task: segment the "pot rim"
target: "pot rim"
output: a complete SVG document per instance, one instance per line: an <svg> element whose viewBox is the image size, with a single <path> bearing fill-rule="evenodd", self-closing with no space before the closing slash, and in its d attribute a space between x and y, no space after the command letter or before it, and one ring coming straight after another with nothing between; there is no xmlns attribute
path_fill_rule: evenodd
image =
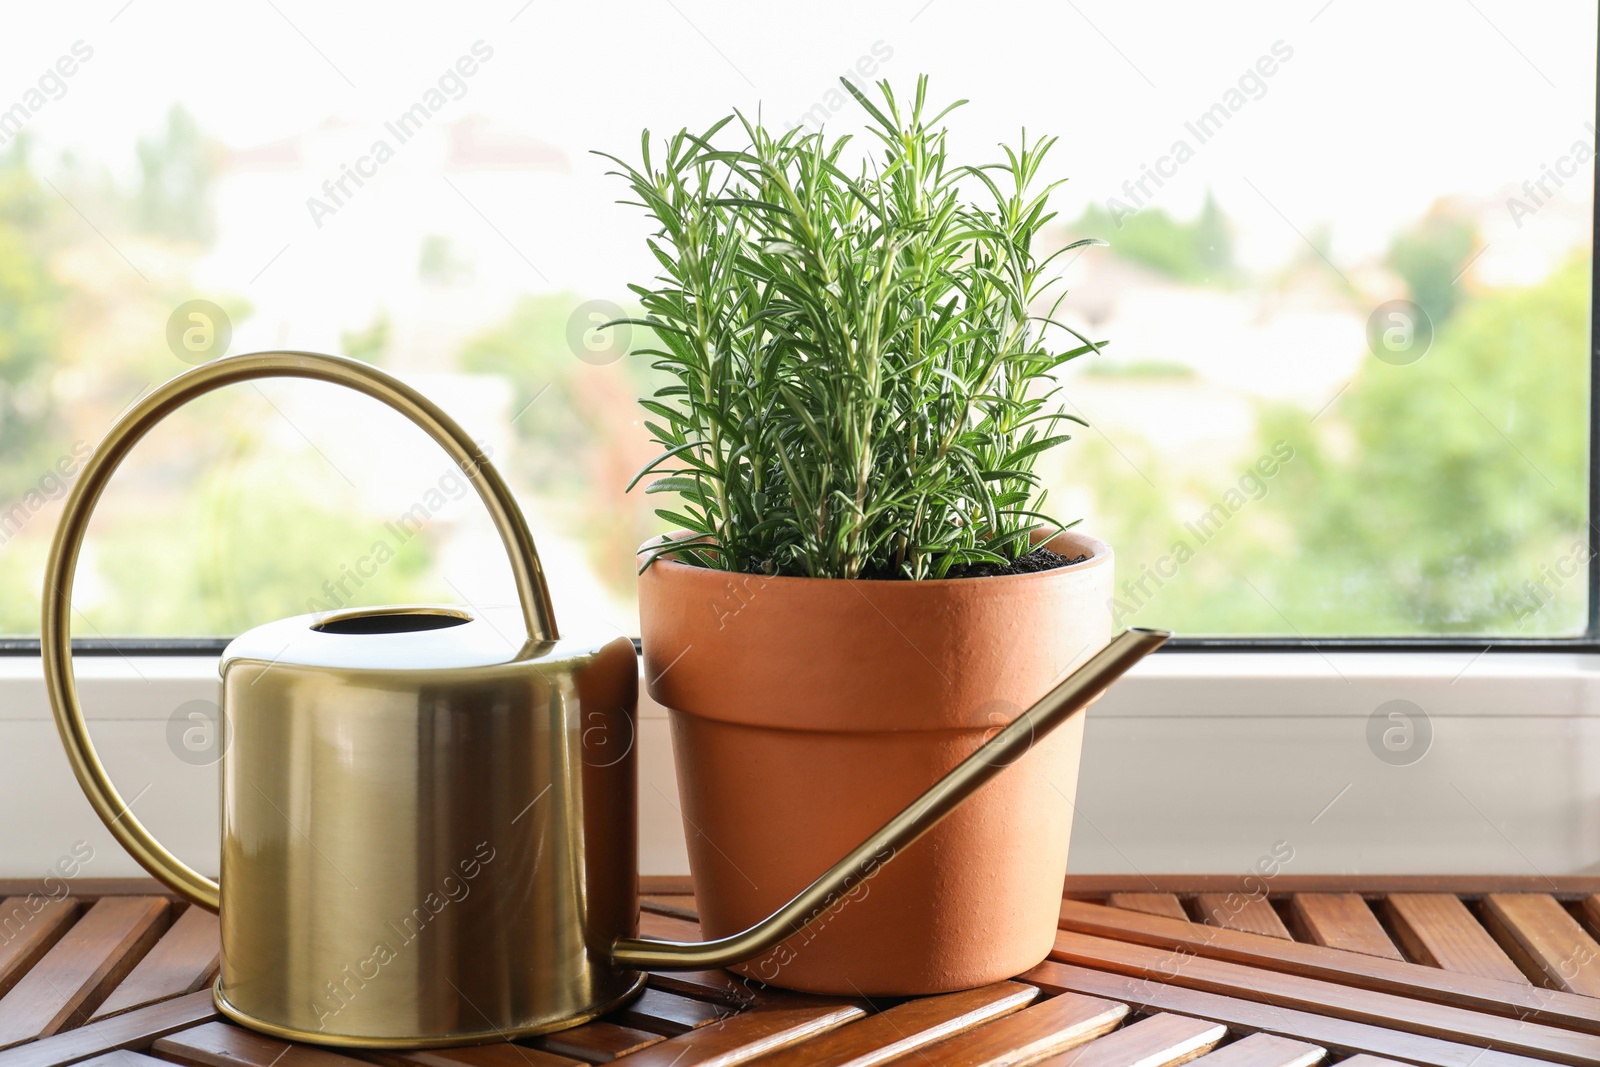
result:
<svg viewBox="0 0 1600 1067"><path fill-rule="evenodd" d="M969 587L974 583L1034 581L1078 573L1110 563L1114 552L1108 542L1064 526L1043 539L1034 541L1036 548L1060 537L1066 537L1078 542L1079 549L1090 554L1088 559L1051 569L1018 574L914 580L893 578L825 578L791 575L768 575L755 572L723 570L697 566L665 555L656 556L646 567L665 566L670 572L679 571L722 576L746 576L766 582L841 583L862 583L879 587L911 587L940 589L958 585ZM649 550L670 539L679 539L690 534L689 530L679 530L646 539L636 552L636 560ZM1045 530L1036 526L1030 533L1036 538Z"/></svg>
<svg viewBox="0 0 1600 1067"><path fill-rule="evenodd" d="M685 714L747 726L856 734L991 728L987 710L998 699L1021 709L1039 699L1082 654L1086 656L1109 639L1114 556L1110 545L1069 530L1066 543L1092 555L1086 562L1039 572L982 579L850 580L743 575L669 560L640 574L641 632L648 690L658 703ZM1034 533L1039 540L1053 536L1049 528Z"/></svg>

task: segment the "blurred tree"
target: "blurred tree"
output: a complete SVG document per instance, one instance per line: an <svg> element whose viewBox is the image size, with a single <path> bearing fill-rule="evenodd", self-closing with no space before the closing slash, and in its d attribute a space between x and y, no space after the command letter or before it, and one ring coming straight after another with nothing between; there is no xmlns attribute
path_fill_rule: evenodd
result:
<svg viewBox="0 0 1600 1067"><path fill-rule="evenodd" d="M1581 626L1584 574L1551 584L1547 576L1584 538L1587 518L1589 267L1586 257L1570 263L1536 286L1491 292L1458 304L1455 321L1420 362L1402 367L1369 360L1358 380L1313 427L1302 412L1277 411L1263 422L1265 437L1289 436L1300 454L1274 487L1268 509L1293 524L1293 548L1280 556L1286 615L1319 632L1561 632ZM1524 604L1543 583L1537 604Z"/></svg>
<svg viewBox="0 0 1600 1067"><path fill-rule="evenodd" d="M436 286L446 286L455 284L471 277L472 269L470 262L458 257L450 238L439 235L429 235L422 240L419 250L417 272L420 280Z"/></svg>
<svg viewBox="0 0 1600 1067"><path fill-rule="evenodd" d="M569 294L527 297L517 303L504 323L472 340L461 353L461 370L503 376L514 385L513 411L521 413L513 426L518 438L530 446L530 454L519 458L518 466L527 481L541 490L568 492L579 490L588 480L586 470L571 461L591 439L604 435L605 427L595 425L590 412L579 396L584 371L590 369L571 352L566 337L569 319L581 300Z"/></svg>
<svg viewBox="0 0 1600 1067"><path fill-rule="evenodd" d="M1262 456L1283 440L1295 453L1215 536L1200 544L1193 533L1195 518L1216 506L1237 483L1192 484L1176 477L1158 457L1119 441L1120 452L1089 443L1072 478L1090 484L1103 506L1100 533L1117 547L1121 623L1167 626L1188 633L1355 634L1571 634L1583 628L1585 606L1584 546L1587 517L1589 266L1586 254L1532 287L1494 291L1467 298L1454 310L1453 326L1418 363L1395 367L1370 358L1352 385L1314 422L1303 408L1276 405L1262 413L1256 448ZM1193 556L1178 564L1173 547L1187 540ZM1129 462L1161 488L1154 490Z"/></svg>
<svg viewBox="0 0 1600 1067"><path fill-rule="evenodd" d="M625 325L606 337L615 345L614 358L602 355L601 363L586 342L596 316L603 320L622 313L620 308L567 294L527 297L516 306L504 324L478 337L463 350L459 363L462 370L503 375L516 386L514 428L524 449L510 465L544 496L571 504L571 528L588 545L595 573L621 594L630 595L635 579L633 552L645 539L664 530L654 513L662 498L623 493L634 474L657 452L643 426L637 397L654 392L648 360L623 354L649 345L643 328Z"/></svg>
<svg viewBox="0 0 1600 1067"><path fill-rule="evenodd" d="M50 364L59 347L63 294L47 268L54 202L29 170L26 138L19 138L0 158L0 510L9 507L18 496L35 487L44 471L57 457L53 438L56 427L55 409L49 386ZM1 527L0 536L10 536Z"/></svg>
<svg viewBox="0 0 1600 1067"><path fill-rule="evenodd" d="M378 315L365 330L341 332L341 351L344 355L376 365L381 365L387 353L390 340L391 323L387 313Z"/></svg>
<svg viewBox="0 0 1600 1067"><path fill-rule="evenodd" d="M321 503L312 477L284 470L283 457L260 453L238 437L212 457L195 486L161 507L112 511L115 534L99 541L95 571L105 584L99 601L84 607L83 616L98 632L110 634L231 635L273 619L342 607L448 599L448 591L427 585L432 555L428 528L405 539L380 520Z"/></svg>
<svg viewBox="0 0 1600 1067"><path fill-rule="evenodd" d="M1407 283L1413 300L1426 311L1437 329L1451 315L1462 296L1462 290L1455 282L1479 244L1475 224L1441 205L1435 205L1434 209L1413 227L1397 236L1389 246L1387 262Z"/></svg>
<svg viewBox="0 0 1600 1067"><path fill-rule="evenodd" d="M1213 195L1208 193L1199 215L1191 222L1180 222L1161 209L1147 207L1122 219L1120 227L1099 203L1091 202L1080 217L1066 228L1073 238L1098 237L1109 242L1111 254L1145 266L1178 281L1199 285L1226 287L1237 281L1230 225Z"/></svg>
<svg viewBox="0 0 1600 1067"><path fill-rule="evenodd" d="M1234 260L1231 227L1212 193L1209 189L1201 211L1192 226L1198 264L1206 273L1207 277L1231 281L1237 272Z"/></svg>
<svg viewBox="0 0 1600 1067"><path fill-rule="evenodd" d="M155 137L140 138L136 148L140 177L134 200L136 222L145 231L172 238L208 243L215 237L215 221L210 198L221 152L220 146L204 135L194 118L176 104L168 114L165 129Z"/></svg>

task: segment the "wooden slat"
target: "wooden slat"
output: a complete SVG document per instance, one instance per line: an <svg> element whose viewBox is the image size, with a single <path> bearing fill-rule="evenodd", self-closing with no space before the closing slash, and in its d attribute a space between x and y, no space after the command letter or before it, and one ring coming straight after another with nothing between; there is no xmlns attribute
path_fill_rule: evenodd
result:
<svg viewBox="0 0 1600 1067"><path fill-rule="evenodd" d="M755 1005L776 994L761 984L724 970L653 972L648 977L648 987L695 998L714 1001L734 1010Z"/></svg>
<svg viewBox="0 0 1600 1067"><path fill-rule="evenodd" d="M1052 959L1281 1007L1293 1008L1435 1038L1457 1038L1490 1047L1505 1049L1576 1065L1600 1065L1600 1037L1389 994L1196 956L1175 957L1172 951L1062 931L1051 953Z"/></svg>
<svg viewBox="0 0 1600 1067"><path fill-rule="evenodd" d="M1397 903L1308 888L1280 897L1287 880L1272 883L1277 910L1264 899L1206 889L1213 899L1191 901L1217 925L1201 925L1173 915L1181 905L1158 880L1102 896L1110 906L1064 902L1055 962L1043 964L991 1004L984 990L903 1001L874 1016L865 1001L794 994L720 972L654 975L642 997L598 1022L535 1040L541 1048L504 1044L424 1052L367 1053L288 1045L215 1020L207 991L183 994L168 983L157 1004L119 1006L156 971L161 947L179 942L177 922L157 941L164 917L144 945L130 947L107 977L82 973L84 996L64 1024L79 1028L0 1051L0 1067L55 1067L99 1059L93 1067L348 1067L358 1059L391 1067L565 1067L614 1059L647 1065L740 1064L759 1058L768 1067L817 1063L1071 1063L1076 1067L1168 1067L1188 1061L1210 1067L1312 1067L1331 1048L1336 1067L1513 1067L1546 1061L1600 1067L1600 998L1579 994L1586 978L1600 979L1600 895L1565 905L1548 893L1485 894L1481 921L1455 896L1443 922L1425 894L1398 894ZM1130 1003L1153 1015L1114 1031L1117 1020L1060 1048L1061 1028L1039 1024L1039 1011L1062 997L1024 1006L1036 988L1111 1004L1121 1018ZM648 936L700 940L690 903L676 898L647 901L641 924ZM63 951L78 931L58 919L63 937L35 952L37 968L78 958ZM1438 961L1467 957L1478 970L1448 969ZM574 1042L569 1054L541 1046L552 1040ZM1481 974L1495 957L1502 961L1499 978ZM81 927L95 913L77 896ZM174 1006L199 1019L173 1025ZM1237 1040L1207 1051L1231 1027ZM1530 985L1519 966L1553 989ZM0 940L0 983L9 946ZM0 1025L9 1001L0 995ZM101 1009L87 1026L82 1015Z"/></svg>
<svg viewBox="0 0 1600 1067"><path fill-rule="evenodd" d="M8 992L16 983L63 935L77 916L79 908L77 902L71 898L53 899L42 896L27 897L19 896L0 901L0 937L6 939L0 945L0 997Z"/></svg>
<svg viewBox="0 0 1600 1067"><path fill-rule="evenodd" d="M109 995L94 1014L97 1019L165 998L192 992L204 988L216 975L221 954L217 915L197 906L191 906L178 918L161 938Z"/></svg>
<svg viewBox="0 0 1600 1067"><path fill-rule="evenodd" d="M647 988L642 994L625 1007L607 1016L610 1021L665 1036L674 1036L717 1021L728 1014L727 1007L678 994Z"/></svg>
<svg viewBox="0 0 1600 1067"><path fill-rule="evenodd" d="M1482 910L1485 925L1506 952L1530 979L1552 988L1592 997L1600 997L1600 947L1553 897L1546 894L1491 894L1483 899Z"/></svg>
<svg viewBox="0 0 1600 1067"><path fill-rule="evenodd" d="M1585 922L1592 935L1600 935L1600 894L1592 894L1583 898L1580 904L1580 909Z"/></svg>
<svg viewBox="0 0 1600 1067"><path fill-rule="evenodd" d="M1262 896L1237 893L1200 893L1195 898L1196 911L1202 922L1217 927L1287 940L1293 939L1269 901Z"/></svg>
<svg viewBox="0 0 1600 1067"><path fill-rule="evenodd" d="M850 998L799 993L768 986L725 970L653 972L648 977L649 987L701 1000L707 1000L735 1009L754 1007L815 1007L849 1005L869 1010L871 1006L864 998Z"/></svg>
<svg viewBox="0 0 1600 1067"><path fill-rule="evenodd" d="M793 992L765 985L740 975L719 969L700 971L681 971L652 973L648 979L650 988L702 1000L708 1000L733 1008L766 1007L781 1008L816 1008L852 1006L867 1012L872 1006L863 998L828 997ZM693 942L703 939L697 922L655 913L642 913L640 919L640 933L646 937Z"/></svg>
<svg viewBox="0 0 1600 1067"><path fill-rule="evenodd" d="M1456 896L1442 893L1398 893L1388 895L1383 902L1383 908L1400 946L1412 960L1448 971L1517 983L1527 984L1527 978Z"/></svg>
<svg viewBox="0 0 1600 1067"><path fill-rule="evenodd" d="M520 1045L503 1043L455 1048L399 1052L368 1050L351 1053L371 1062L397 1067L585 1067L583 1061Z"/></svg>
<svg viewBox="0 0 1600 1067"><path fill-rule="evenodd" d="M1296 942L1285 942L1111 909L1078 901L1063 901L1060 912L1063 929L1154 947L1170 953L1190 954L1494 1014L1535 1021L1600 1034L1600 1001L1567 993L1534 988L1524 980L1513 983L1445 971L1425 965L1387 960Z"/></svg>
<svg viewBox="0 0 1600 1067"><path fill-rule="evenodd" d="M1047 961L1018 978L1037 984L1049 992L1066 991L1125 1000L1146 1010L1162 1010L1220 1022L1235 1030L1272 1032L1332 1048L1388 1056L1429 1067L1536 1067L1545 1061L1320 1014L1245 1000L1089 968Z"/></svg>
<svg viewBox="0 0 1600 1067"><path fill-rule="evenodd" d="M1193 1062L1201 1067L1313 1067L1327 1056L1326 1050L1316 1045L1267 1033L1255 1033L1222 1047Z"/></svg>
<svg viewBox="0 0 1600 1067"><path fill-rule="evenodd" d="M116 897L99 900L0 1001L0 1048L81 1024L160 936L170 904L166 899L155 897Z"/></svg>
<svg viewBox="0 0 1600 1067"><path fill-rule="evenodd" d="M169 1061L126 1049L122 1049L95 1057L80 1063L80 1067L170 1067Z"/></svg>
<svg viewBox="0 0 1600 1067"><path fill-rule="evenodd" d="M1024 1008L1039 995L1035 986L1011 982L1003 982L977 989L907 1001L760 1060L760 1067L867 1067L886 1062Z"/></svg>
<svg viewBox="0 0 1600 1067"><path fill-rule="evenodd" d="M116 1049L145 1048L160 1036L210 1021L218 1017L210 992L204 991L160 1002L46 1038L0 1051L0 1067L59 1067L96 1057Z"/></svg>
<svg viewBox="0 0 1600 1067"><path fill-rule="evenodd" d="M639 1051L664 1040L662 1035L604 1020L599 1020L532 1039L528 1043L532 1046L558 1055L571 1057L590 1063L606 1063Z"/></svg>
<svg viewBox="0 0 1600 1067"><path fill-rule="evenodd" d="M668 896L654 896L641 898L640 905L642 911L670 916L692 921L697 920L697 913L693 897L672 895Z"/></svg>
<svg viewBox="0 0 1600 1067"><path fill-rule="evenodd" d="M1188 916L1180 900L1175 894L1165 893L1139 893L1126 892L1110 894L1105 902L1112 907L1183 920L1187 920Z"/></svg>
<svg viewBox="0 0 1600 1067"><path fill-rule="evenodd" d="M1397 960L1403 957L1359 894L1302 893L1291 896L1289 905L1292 924L1301 938L1314 944Z"/></svg>
<svg viewBox="0 0 1600 1067"><path fill-rule="evenodd" d="M641 936L649 938L693 942L701 941L703 937L697 921L679 916L669 915L654 911L642 911L640 915L639 926Z"/></svg>
<svg viewBox="0 0 1600 1067"><path fill-rule="evenodd" d="M1548 892L1562 898L1576 899L1600 891L1600 879L1593 875L1429 875L1383 874L1340 875L1318 874L1300 875L1283 872L1271 877L1268 894L1275 897L1300 892L1355 892L1370 896L1391 893L1446 893L1475 899L1491 892ZM1201 892L1259 894L1264 877L1253 873L1211 874L1132 874L1068 875L1064 883L1064 897L1102 901L1113 892L1172 892L1184 897Z"/></svg>
<svg viewBox="0 0 1600 1067"><path fill-rule="evenodd" d="M1040 1061L1040 1067L1175 1067L1202 1055L1217 1045L1227 1034L1227 1028L1220 1024L1161 1012L1076 1048Z"/></svg>
<svg viewBox="0 0 1600 1067"><path fill-rule="evenodd" d="M224 1022L212 1022L159 1039L153 1045L154 1050L161 1058L192 1067L363 1067L362 1061L327 1049L280 1040Z"/></svg>
<svg viewBox="0 0 1600 1067"><path fill-rule="evenodd" d="M955 1036L921 1051L919 1055L927 1061L949 1067L986 1067L1033 1062L1038 1059L1082 1044L1115 1028L1128 1013L1128 1005L1114 1001L1070 993L1061 993L990 1024Z"/></svg>
<svg viewBox="0 0 1600 1067"><path fill-rule="evenodd" d="M623 1061L631 1067L729 1067L796 1044L862 1017L866 1010L854 1004L834 1004L829 1006L785 1007L757 1007L725 1018L719 1022L655 1044Z"/></svg>

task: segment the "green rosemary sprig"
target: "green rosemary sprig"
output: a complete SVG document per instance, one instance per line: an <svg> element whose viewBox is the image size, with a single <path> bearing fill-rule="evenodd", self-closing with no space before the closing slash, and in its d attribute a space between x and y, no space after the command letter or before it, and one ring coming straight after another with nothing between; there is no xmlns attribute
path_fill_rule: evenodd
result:
<svg viewBox="0 0 1600 1067"><path fill-rule="evenodd" d="M779 135L735 112L698 135L684 130L667 139L657 159L645 130L638 167L611 156L640 206L660 225L648 243L662 271L651 286L631 285L640 305L658 346L640 350L673 379L643 403L649 430L664 450L628 486L649 478L646 493L674 493L682 503L657 513L691 534L660 548L705 566L735 571L820 577L944 578L975 562L1006 563L1027 552L1032 527L1052 523L1034 464L1042 453L1070 439L1053 372L1097 345L1054 319L1059 295L1043 315L1035 313L1055 281L1045 274L1056 254L1099 241L1081 240L1040 259L1040 234L1055 217L1038 175L1054 138L1004 148L1005 162L957 167L948 160L943 119L959 102L925 119L925 76L907 115L885 81L878 104L844 81L868 115L879 149L850 174L842 160L850 139L792 129ZM1077 341L1063 352L1046 344L1047 324ZM737 131L744 147L718 146Z"/></svg>

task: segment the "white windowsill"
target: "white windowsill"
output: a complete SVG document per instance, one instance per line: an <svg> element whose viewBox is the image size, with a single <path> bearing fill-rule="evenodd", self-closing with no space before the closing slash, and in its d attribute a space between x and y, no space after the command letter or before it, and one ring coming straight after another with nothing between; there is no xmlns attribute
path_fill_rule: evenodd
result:
<svg viewBox="0 0 1600 1067"><path fill-rule="evenodd" d="M1293 873L1507 873L1552 875L1600 872L1600 655L1521 652L1170 652L1145 660L1090 712L1070 865L1076 873L1240 873L1282 840L1294 846ZM176 852L203 869L216 854L216 768L189 766L173 758L166 742L168 717L186 700L217 698L215 657L95 655L76 658L80 692L108 768L143 820ZM94 877L136 874L77 791L56 737L37 659L26 656L0 656L0 810L31 812L0 840L0 877L37 876L81 838L95 845ZM646 873L683 873L686 867L665 710L643 699L639 734L641 869ZM1393 699L1417 705L1432 736L1426 755L1413 762L1381 758L1369 743L1369 719Z"/></svg>
<svg viewBox="0 0 1600 1067"><path fill-rule="evenodd" d="M1600 717L1600 654L1510 651L1468 652L1167 651L1144 660L1096 706L1096 714L1141 717L1271 715L1366 715L1371 709L1363 700L1399 697L1428 702L1429 713L1449 716L1526 714ZM73 661L91 719L164 720L176 701L192 699L217 681L216 656L79 654ZM38 658L27 655L0 655L0 721L51 718ZM113 707L98 707L91 695L123 688ZM665 711L647 700L643 715L664 717Z"/></svg>

